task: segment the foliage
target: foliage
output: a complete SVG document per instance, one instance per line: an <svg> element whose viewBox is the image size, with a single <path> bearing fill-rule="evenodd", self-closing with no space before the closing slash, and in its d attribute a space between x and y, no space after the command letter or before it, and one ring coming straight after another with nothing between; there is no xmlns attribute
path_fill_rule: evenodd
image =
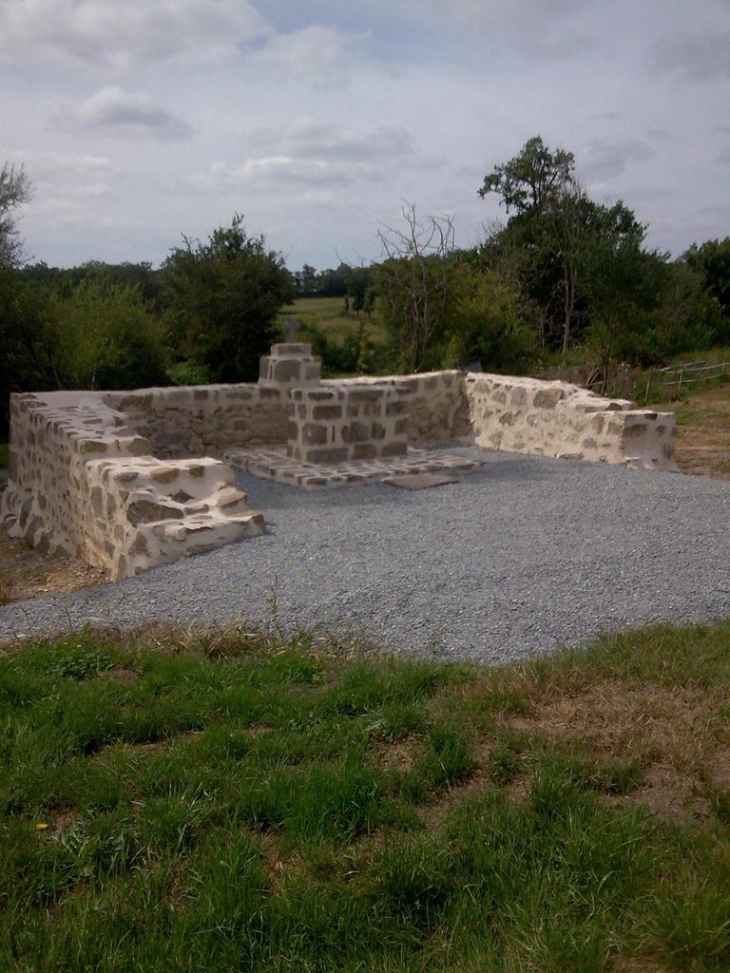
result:
<svg viewBox="0 0 730 973"><path fill-rule="evenodd" d="M605 388L612 363L625 361L638 365L656 364L683 350L703 348L723 339L723 320L709 298L701 276L710 265L717 285L723 276L718 250L712 246L686 254L684 263L671 264L667 255L644 248L645 229L632 212L622 201L609 206L593 202L575 177L573 155L561 149L551 152L538 137L529 140L518 155L486 177L478 194L498 193L507 212L513 214L505 227L496 226L479 254L488 267L509 275L521 294L521 310L536 324L541 348L548 353L560 350L564 357L575 344L582 342L596 355L594 379Z"/></svg>
<svg viewBox="0 0 730 973"><path fill-rule="evenodd" d="M136 287L93 276L82 281L66 296L50 295L44 312L45 329L58 387L86 389L113 388L128 389L167 383L164 352L157 320Z"/></svg>
<svg viewBox="0 0 730 973"><path fill-rule="evenodd" d="M77 970L193 971L372 970L430 973L446 969L604 971L620 968L722 970L730 963L728 788L712 774L727 749L727 691L730 678L730 625L681 629L661 626L603 639L584 650L492 670L427 661L359 657L350 647L300 636L288 643L252 629L118 638L86 631L53 643L33 642L0 655L0 890L0 967L10 973L70 973ZM663 780L658 814L650 807L656 789L646 785L658 769Z"/></svg>
<svg viewBox="0 0 730 973"><path fill-rule="evenodd" d="M18 267L22 262L22 244L19 238L12 211L31 199L31 186L23 168L16 168L5 163L0 171L0 268Z"/></svg>
<svg viewBox="0 0 730 973"><path fill-rule="evenodd" d="M184 238L184 245L173 250L163 265L168 343L175 351L178 360L204 367L212 380L227 382L255 381L259 376L259 358L265 354L278 335L276 319L279 310L291 297L291 281L280 254L267 250L263 237L249 237L243 226L243 216L235 215L229 227L215 229L205 244Z"/></svg>
<svg viewBox="0 0 730 973"><path fill-rule="evenodd" d="M342 341L338 341L323 327L310 323L304 324L296 338L312 345L312 354L321 358L322 364L322 373L324 377L334 377L348 375L376 374L388 369L389 362L389 348L374 340L366 323L362 320L349 330Z"/></svg>
<svg viewBox="0 0 730 973"><path fill-rule="evenodd" d="M101 261L93 260L71 268L48 267L43 261L22 268L21 272L23 279L35 282L50 292L62 297L69 297L78 285L86 281L102 279L107 282L136 288L144 300L158 313L161 309L161 298L162 284L160 271L154 269L149 262L110 264Z"/></svg>
<svg viewBox="0 0 730 973"><path fill-rule="evenodd" d="M717 341L730 343L730 237L726 237L722 241L714 240L707 241L700 246L694 245L683 255L684 262L693 270L701 274L705 286L710 296L716 300L723 321L721 334L717 334Z"/></svg>
<svg viewBox="0 0 730 973"><path fill-rule="evenodd" d="M486 371L521 374L525 372L534 355L535 337L533 330L520 318L517 295L506 280L493 270L482 268L469 259L461 259L456 262L454 269L454 286L457 301L456 310L449 329L449 338L442 364L450 368L457 364L479 362Z"/></svg>
<svg viewBox="0 0 730 973"><path fill-rule="evenodd" d="M24 376L39 382L44 371L41 360L42 356L37 346L36 309L30 296L18 278L17 270L23 259L22 243L16 228L13 211L31 198L31 187L24 170L5 164L0 171L0 437L7 435L9 397L11 392L24 389Z"/></svg>
<svg viewBox="0 0 730 973"><path fill-rule="evenodd" d="M9 419L8 413L10 394L16 392L59 388L59 382L54 366L53 343L47 330L45 310L46 296L38 287L23 279L19 271L8 267L0 267L0 437L7 435Z"/></svg>
<svg viewBox="0 0 730 973"><path fill-rule="evenodd" d="M508 214L512 209L518 214L541 211L555 200L565 195L574 180L574 155L559 148L553 153L544 144L540 136L535 136L527 141L518 155L505 164L496 166L491 174L487 175L478 193L483 198L491 192L497 193L501 198L501 202Z"/></svg>
<svg viewBox="0 0 730 973"><path fill-rule="evenodd" d="M379 233L385 259L376 269L375 279L381 316L392 343L396 367L409 373L439 366L455 314L456 302L456 265L449 258L453 252L453 225L448 218L431 217L424 221L419 220L414 205L404 205L402 211L406 229L388 228Z"/></svg>

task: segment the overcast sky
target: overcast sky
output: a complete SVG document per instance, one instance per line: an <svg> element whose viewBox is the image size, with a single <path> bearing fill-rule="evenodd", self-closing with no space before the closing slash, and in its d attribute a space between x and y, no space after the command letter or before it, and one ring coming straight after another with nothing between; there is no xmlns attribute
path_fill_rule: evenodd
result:
<svg viewBox="0 0 730 973"><path fill-rule="evenodd" d="M240 211L249 232L283 253L290 269L369 262L380 257L379 227L399 224L402 201L415 204L419 214L453 216L458 246L473 246L499 212L496 198L478 199L477 190L494 166L513 157L533 135L575 153L577 173L597 202L624 201L649 228L649 243L678 255L691 243L730 235L730 0L224 0L0 0L0 161L24 166L34 188L33 200L23 208L20 227L30 257L61 267L91 260L161 262L183 235L202 239Z"/></svg>

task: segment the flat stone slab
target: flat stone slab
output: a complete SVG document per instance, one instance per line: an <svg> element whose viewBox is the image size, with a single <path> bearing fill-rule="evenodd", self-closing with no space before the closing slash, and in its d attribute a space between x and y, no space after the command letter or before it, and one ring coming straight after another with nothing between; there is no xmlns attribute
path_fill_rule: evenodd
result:
<svg viewBox="0 0 730 973"><path fill-rule="evenodd" d="M442 478L448 475L448 482L454 482L452 474L454 470L467 471L475 470L484 466L484 461L471 459L444 451L410 448L405 456L353 461L330 465L299 462L287 456L285 446L273 445L241 450L232 450L224 453L224 459L233 465L257 477L301 487L307 490L319 490L386 482L398 479L438 475ZM425 489L425 483L423 487L411 486L407 489ZM440 485L429 482L429 486Z"/></svg>
<svg viewBox="0 0 730 973"><path fill-rule="evenodd" d="M456 477L445 474L424 473L422 474L414 474L389 478L384 481L388 485L409 490L419 490L446 485L458 482Z"/></svg>

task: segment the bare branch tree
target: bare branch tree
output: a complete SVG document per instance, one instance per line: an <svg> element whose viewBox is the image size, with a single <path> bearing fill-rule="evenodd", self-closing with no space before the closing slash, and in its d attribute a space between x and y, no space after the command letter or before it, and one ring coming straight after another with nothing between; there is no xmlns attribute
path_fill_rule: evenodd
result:
<svg viewBox="0 0 730 973"><path fill-rule="evenodd" d="M416 372L426 364L428 352L434 340L443 332L453 296L451 287L452 269L447 259L454 250L454 229L452 217L442 216L418 220L415 204L403 203L402 213L406 228L383 227L378 233L385 259L379 269L379 288L385 324L396 342L400 366Z"/></svg>

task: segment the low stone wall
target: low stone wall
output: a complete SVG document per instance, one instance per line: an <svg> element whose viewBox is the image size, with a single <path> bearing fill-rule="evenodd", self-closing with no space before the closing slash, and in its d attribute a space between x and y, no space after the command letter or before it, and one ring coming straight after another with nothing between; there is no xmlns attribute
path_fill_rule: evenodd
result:
<svg viewBox="0 0 730 973"><path fill-rule="evenodd" d="M472 373L465 376L465 398L468 405L470 429L467 439L482 447L565 458L621 464L643 469L676 470L673 457L676 420L674 414L637 409L633 402L601 397L577 386L561 382L545 382L534 379Z"/></svg>
<svg viewBox="0 0 730 973"><path fill-rule="evenodd" d="M443 443L453 440L466 440L470 433L469 407L465 395L465 374L455 370L442 371L403 376L365 377L333 381L323 381L322 387L363 387L391 385L403 386L409 389L408 440L414 443Z"/></svg>
<svg viewBox="0 0 730 973"><path fill-rule="evenodd" d="M341 385L331 384L325 387L291 389L288 394L288 415L287 456L303 463L333 464L384 457L404 456L407 451L411 387L406 383L388 382Z"/></svg>
<svg viewBox="0 0 730 973"><path fill-rule="evenodd" d="M220 456L227 448L287 441L287 403L286 392L271 386L255 384L238 384L144 389L131 392L114 392L100 393L104 404L124 414L129 424L150 441L154 456L170 458L192 457L204 455Z"/></svg>
<svg viewBox="0 0 730 973"><path fill-rule="evenodd" d="M643 469L677 470L673 457L676 420L673 413L661 413L639 408L630 401L602 397L580 387L567 383L484 373L466 373L452 370L417 375L343 380L335 384L349 386L390 383L406 385L411 391L408 436L412 443L434 443L457 442L495 449L561 458L621 464Z"/></svg>
<svg viewBox="0 0 730 973"><path fill-rule="evenodd" d="M6 522L11 536L22 537L42 551L67 553L109 570L112 579L129 576L154 565L173 561L186 554L206 550L264 531L263 514L248 509L245 495L235 488L229 466L217 460L196 458L165 461L152 456L151 442L132 426L127 415L107 405L114 396L102 393L61 392L12 396L9 482L0 504L0 518Z"/></svg>
<svg viewBox="0 0 730 973"><path fill-rule="evenodd" d="M0 519L6 522L12 536L23 537L41 550L66 552L109 570L113 579L131 575L151 566L263 532L263 514L248 509L245 495L235 488L231 468L218 457L246 447L287 443L290 457L298 450L314 463L323 448L332 463L333 450L344 451L347 461L405 455L408 441L420 444L455 442L549 456L624 464L647 469L673 470L674 415L636 409L629 401L604 399L574 385L495 375L445 371L417 375L318 382L319 364L305 345L280 344L264 360L259 384L149 389L131 392L65 392L13 395L11 402L11 439L9 481L0 506Z"/></svg>

